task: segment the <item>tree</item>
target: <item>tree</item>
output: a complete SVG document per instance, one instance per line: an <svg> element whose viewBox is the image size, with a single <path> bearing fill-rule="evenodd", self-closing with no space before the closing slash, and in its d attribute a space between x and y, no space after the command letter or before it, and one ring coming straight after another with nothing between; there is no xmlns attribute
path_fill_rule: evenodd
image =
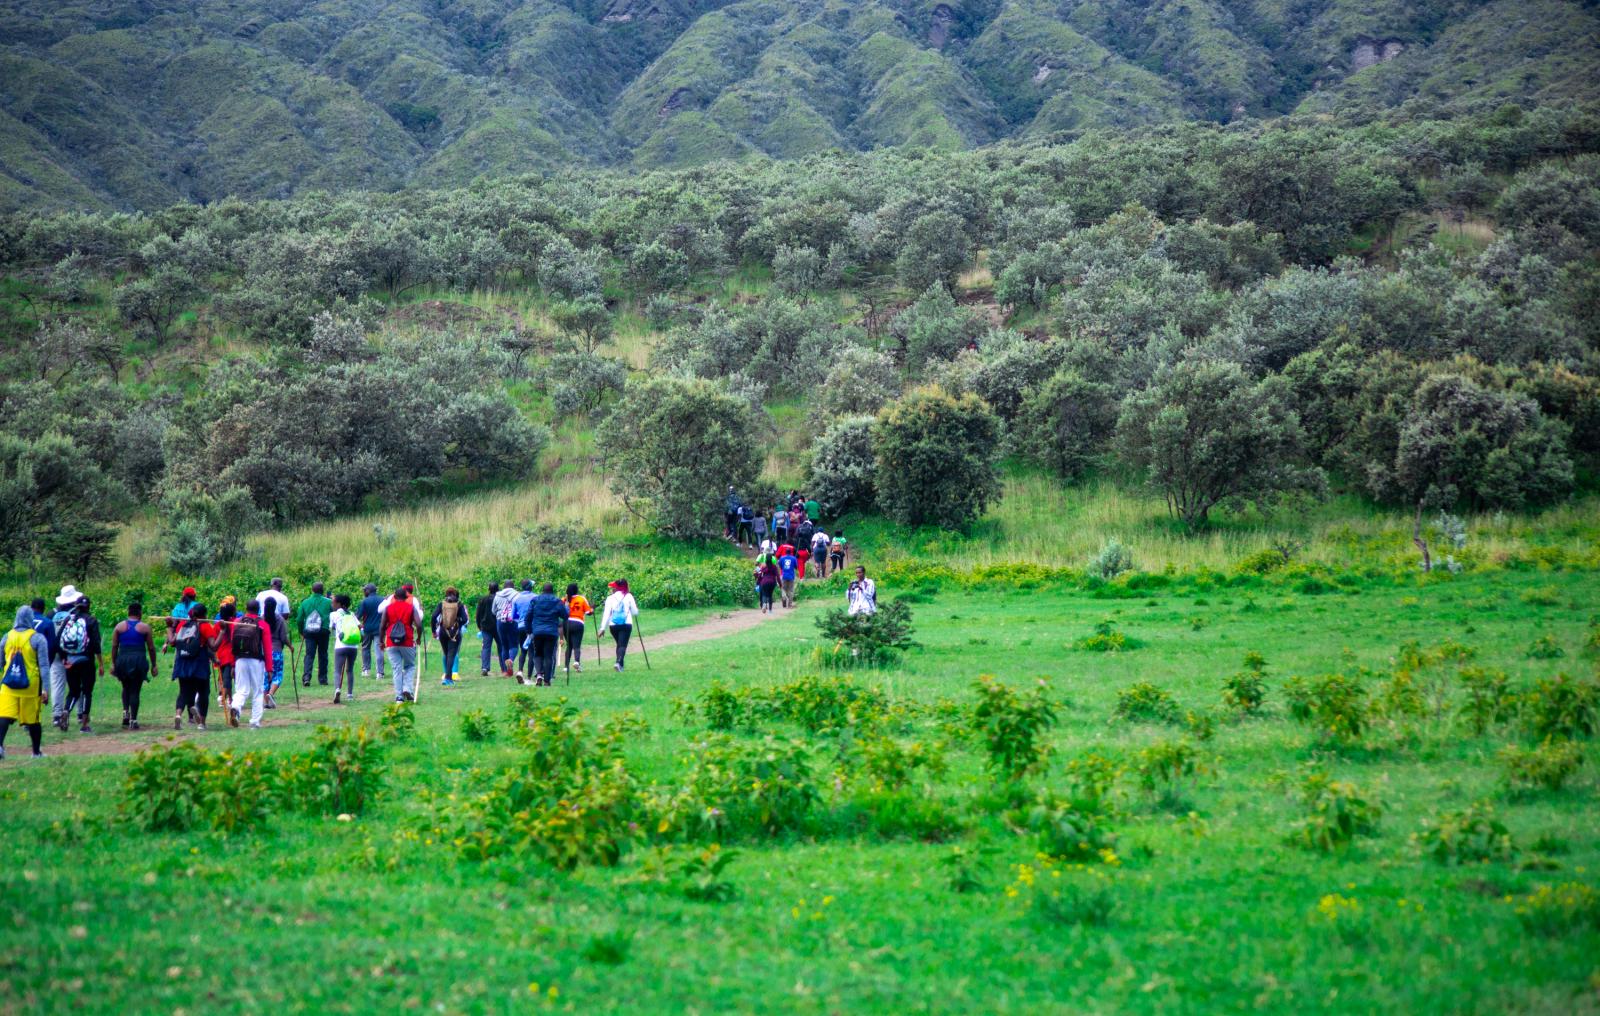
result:
<svg viewBox="0 0 1600 1016"><path fill-rule="evenodd" d="M36 440L24 440L9 433L0 433L0 561L10 565L46 558L87 575L89 569L104 561L113 535L105 524L116 518L128 499L124 489L104 473L90 455L69 437L51 432Z"/></svg>
<svg viewBox="0 0 1600 1016"><path fill-rule="evenodd" d="M911 305L894 318L889 330L899 345L903 364L914 375L920 374L931 360L951 358L975 341L983 331L983 322L974 314L958 305L942 282L935 282Z"/></svg>
<svg viewBox="0 0 1600 1016"><path fill-rule="evenodd" d="M1516 507L1548 500L1568 491L1573 483L1572 463L1566 449L1567 425L1543 416L1534 400L1520 394L1487 389L1460 375L1448 374L1429 377L1418 390L1400 430L1393 464L1373 464L1368 481L1376 493L1394 497L1415 507L1413 539L1422 555L1424 571L1431 569L1431 556L1421 533L1421 518L1428 509L1449 508L1464 500L1480 507Z"/></svg>
<svg viewBox="0 0 1600 1016"><path fill-rule="evenodd" d="M876 420L870 416L852 416L835 420L811 445L809 478L806 489L820 502L826 515L835 518L846 512L868 512L874 507L876 464L873 435Z"/></svg>
<svg viewBox="0 0 1600 1016"><path fill-rule="evenodd" d="M618 395L624 390L628 375L627 368L621 362L604 357L573 354L553 356L547 369L548 385L553 408L559 417L592 413L601 407L609 396Z"/></svg>
<svg viewBox="0 0 1600 1016"><path fill-rule="evenodd" d="M834 354L820 389L814 389L811 400L810 421L812 429L820 431L840 417L874 414L886 403L898 395L901 388L901 379L891 357L884 353L864 346L848 345Z"/></svg>
<svg viewBox="0 0 1600 1016"><path fill-rule="evenodd" d="M121 319L144 330L158 339L164 339L177 319L197 294L197 286L193 277L180 265L168 264L139 279L125 283L116 290L115 305Z"/></svg>
<svg viewBox="0 0 1600 1016"><path fill-rule="evenodd" d="M721 497L729 484L744 490L756 478L762 461L756 442L752 440L751 407L712 381L676 376L660 376L630 383L621 400L597 430L596 441L613 490L622 497L629 510L657 530L671 536L707 536L719 530L722 517Z"/></svg>
<svg viewBox="0 0 1600 1016"><path fill-rule="evenodd" d="M953 211L937 210L922 215L913 220L903 236L895 263L896 277L905 288L918 293L937 284L953 288L962 270L971 261L971 249L965 223Z"/></svg>
<svg viewBox="0 0 1600 1016"><path fill-rule="evenodd" d="M1057 372L1043 384L1026 395L1014 429L1015 438L1020 447L1030 458L1067 480L1080 476L1107 447L1114 431L1117 418L1117 401L1110 385L1087 380L1080 372L1069 368Z"/></svg>
<svg viewBox="0 0 1600 1016"><path fill-rule="evenodd" d="M783 293L799 297L804 301L809 300L811 294L822 286L826 269L823 257L816 249L808 246L792 247L780 244L777 248L773 258L772 267L774 285Z"/></svg>
<svg viewBox="0 0 1600 1016"><path fill-rule="evenodd" d="M552 310L552 317L559 328L575 340L582 351L587 354L593 354L598 347L613 335L614 320L601 296L597 293L586 293L571 301L559 304Z"/></svg>
<svg viewBox="0 0 1600 1016"><path fill-rule="evenodd" d="M681 289L690 281L690 270L688 258L680 251L658 240L653 240L649 243L636 246L629 256L627 266L627 277L638 292L645 295Z"/></svg>
<svg viewBox="0 0 1600 1016"><path fill-rule="evenodd" d="M906 525L930 524L948 528L964 528L977 518L1000 493L997 465L1001 424L986 404L969 393L958 398L935 386L915 390L880 411L874 435L877 498L881 508L891 519Z"/></svg>
<svg viewBox="0 0 1600 1016"><path fill-rule="evenodd" d="M1126 397L1115 432L1124 456L1165 496L1170 512L1192 530L1205 526L1211 509L1224 502L1263 501L1282 494L1319 490L1323 482L1321 470L1301 466L1302 436L1299 420L1292 408L1290 388L1280 376L1253 381L1236 362L1187 357L1159 370L1149 388Z"/></svg>

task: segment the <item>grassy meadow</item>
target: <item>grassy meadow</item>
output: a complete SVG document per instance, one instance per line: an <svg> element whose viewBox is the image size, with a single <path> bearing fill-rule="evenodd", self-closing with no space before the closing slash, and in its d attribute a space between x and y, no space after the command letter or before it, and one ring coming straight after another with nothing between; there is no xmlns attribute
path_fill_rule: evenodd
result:
<svg viewBox="0 0 1600 1016"><path fill-rule="evenodd" d="M1463 669L1501 671L1519 692L1560 672L1593 674L1593 573L1583 570L1490 569L1432 580L1381 578L1308 592L1271 580L1182 575L1085 587L1043 579L987 584L918 582L910 591L919 646L889 668L833 674L797 694L793 683L814 671L816 597L782 620L736 635L658 650L623 676L593 666L569 688L527 689L542 707L564 697L592 726L631 715L617 758L645 793L690 800L708 748L807 761L771 779L811 801L780 828L723 826L724 869L698 878L689 864L719 838L675 817L631 832L617 861L559 866L525 844L479 859L462 842L462 807L511 771L551 780L559 764L509 731L514 686L493 679L423 696L412 732L379 744L384 771L376 795L359 815L307 814L283 800L245 829L143 830L126 792L127 756L86 756L0 763L0 789L11 843L27 845L3 871L4 922L13 943L0 974L7 1011L865 1012L1218 1011L1591 1012L1600 935L1593 751L1561 790L1508 790L1499 750L1533 743L1526 710L1473 733L1462 724ZM1044 679L1058 722L1043 734L1050 761L1009 788L989 770L970 715L981 673L1023 692ZM1089 857L1051 861L1018 800L1081 789L1080 766L1098 756L1106 770ZM1287 842L1307 812L1297 788L1315 768L1382 810L1373 832L1327 853ZM1332 743L1289 715L1289 679L1338 671L1357 679L1373 709L1360 736ZM1430 823L1485 801L1510 840L1478 863L1417 838ZM267 770L292 771L307 728L274 727L254 735L214 727L195 739L209 748L258 751ZM1114 719L1121 694L1142 681L1169 692L1179 716L1171 721ZM1258 717L1223 708L1222 687L1256 652L1267 691ZM836 725L814 721L817 689L878 689L883 699ZM884 738L922 758L894 790L869 755ZM387 697L374 684L329 719L380 727ZM1161 750L1188 745L1192 769L1144 785ZM719 697L713 686L747 704L726 735L710 730ZM1128 640L1120 652L1074 648L1099 626ZM484 712L495 729L488 740L468 740L461 714ZM750 708L752 687L798 711ZM162 716L164 681L146 693L148 716Z"/></svg>

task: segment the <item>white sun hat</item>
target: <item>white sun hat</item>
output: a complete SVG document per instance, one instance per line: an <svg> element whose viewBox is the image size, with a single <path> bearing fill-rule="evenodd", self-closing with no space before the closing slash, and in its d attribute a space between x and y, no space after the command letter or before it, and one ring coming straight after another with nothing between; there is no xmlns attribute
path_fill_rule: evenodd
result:
<svg viewBox="0 0 1600 1016"><path fill-rule="evenodd" d="M57 606L62 607L69 607L75 604L84 597L73 585L69 584L62 587L60 593L56 599Z"/></svg>

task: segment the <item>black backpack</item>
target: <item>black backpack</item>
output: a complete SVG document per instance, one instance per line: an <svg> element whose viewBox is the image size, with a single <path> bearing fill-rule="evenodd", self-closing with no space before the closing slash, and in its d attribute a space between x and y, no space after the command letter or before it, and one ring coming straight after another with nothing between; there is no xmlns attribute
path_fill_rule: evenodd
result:
<svg viewBox="0 0 1600 1016"><path fill-rule="evenodd" d="M247 617L236 620L233 624L230 639L231 648L236 659L265 660L264 646L259 619Z"/></svg>

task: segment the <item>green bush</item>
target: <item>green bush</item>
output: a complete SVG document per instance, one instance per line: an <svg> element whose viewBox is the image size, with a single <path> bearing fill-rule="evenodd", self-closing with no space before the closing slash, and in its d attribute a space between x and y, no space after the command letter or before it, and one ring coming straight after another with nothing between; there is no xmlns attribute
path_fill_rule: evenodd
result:
<svg viewBox="0 0 1600 1016"><path fill-rule="evenodd" d="M1600 727L1600 680L1573 678L1563 673L1539 681L1524 695L1523 714L1526 725L1533 736L1540 739L1592 737Z"/></svg>
<svg viewBox="0 0 1600 1016"><path fill-rule="evenodd" d="M652 802L651 809L658 834L696 840L722 841L771 837L800 830L822 797L814 781L810 759L805 745L768 736L754 743L737 742L720 733L691 746L690 768L681 787Z"/></svg>
<svg viewBox="0 0 1600 1016"><path fill-rule="evenodd" d="M308 810L334 814L361 814L380 789L384 772L381 745L364 722L356 726L319 726L315 731L312 748L304 755L296 790L299 805Z"/></svg>
<svg viewBox="0 0 1600 1016"><path fill-rule="evenodd" d="M493 719L485 709L464 710L457 718L458 727L464 739L470 742L485 742L493 739L495 735L495 727Z"/></svg>
<svg viewBox="0 0 1600 1016"><path fill-rule="evenodd" d="M1413 844L1425 855L1442 864L1453 865L1513 860L1517 850L1507 827L1502 823L1489 803L1478 802L1461 811L1449 811L1425 822L1421 831L1412 837Z"/></svg>
<svg viewBox="0 0 1600 1016"><path fill-rule="evenodd" d="M1502 778L1508 790L1543 789L1556 792L1576 773L1583 763L1583 752L1577 744L1568 740L1552 740L1548 738L1538 746L1526 749L1513 745L1504 746L1497 754L1502 770Z"/></svg>
<svg viewBox="0 0 1600 1016"><path fill-rule="evenodd" d="M1292 844L1312 850L1331 852L1349 845L1355 838L1375 836L1382 812L1380 806L1363 795L1353 783L1331 780L1321 771L1311 771L1302 781L1299 790L1305 815L1294 823L1289 839Z"/></svg>
<svg viewBox="0 0 1600 1016"><path fill-rule="evenodd" d="M888 603L874 613L849 614L845 608L832 608L816 618L815 623L824 638L833 643L831 649L821 651L819 658L841 667L893 665L903 652L917 645L911 637L913 629L910 605L902 598Z"/></svg>
<svg viewBox="0 0 1600 1016"><path fill-rule="evenodd" d="M1461 668L1457 678L1463 689L1464 698L1458 709L1458 715L1475 736L1483 736L1494 726L1508 722L1516 715L1518 704L1517 695L1511 690L1506 672L1473 666Z"/></svg>
<svg viewBox="0 0 1600 1016"><path fill-rule="evenodd" d="M1068 790L1068 800L1076 810L1093 815L1112 816L1117 813L1116 786L1125 769L1122 765L1096 752L1090 752L1069 761L1065 768Z"/></svg>
<svg viewBox="0 0 1600 1016"><path fill-rule="evenodd" d="M1137 647L1139 643L1115 629L1114 622L1109 618L1105 618L1096 624L1094 632L1075 641L1072 646L1078 650L1101 652L1119 652Z"/></svg>
<svg viewBox="0 0 1600 1016"><path fill-rule="evenodd" d="M1097 860L1114 851L1115 838L1101 823L1100 816L1076 809L1070 802L1045 793L1018 815L1012 815L1012 824L1031 831L1035 836L1039 853L1052 859L1071 861Z"/></svg>
<svg viewBox="0 0 1600 1016"><path fill-rule="evenodd" d="M1265 660L1259 654L1252 652L1246 654L1244 669L1225 679L1222 695L1223 704L1229 709L1244 715L1256 715L1260 713L1266 697Z"/></svg>
<svg viewBox="0 0 1600 1016"><path fill-rule="evenodd" d="M1319 740L1328 744L1349 745L1359 740L1370 722L1370 710L1364 689L1358 680L1341 674L1331 674L1307 680L1295 676L1285 683L1283 691L1292 717L1295 721L1311 726Z"/></svg>
<svg viewBox="0 0 1600 1016"><path fill-rule="evenodd" d="M1189 783L1199 775L1200 765L1199 755L1193 745L1185 740L1157 742L1141 750L1136 757L1134 768L1139 780L1140 789L1151 799L1168 808L1177 808L1186 803L1185 790Z"/></svg>
<svg viewBox="0 0 1600 1016"><path fill-rule="evenodd" d="M948 529L963 529L976 520L1001 493L997 465L1000 444L1000 423L986 404L971 394L957 398L938 388L921 388L881 409L873 435L877 469L875 479L878 503L886 516L906 526L933 525Z"/></svg>
<svg viewBox="0 0 1600 1016"><path fill-rule="evenodd" d="M1181 717L1178 705L1169 692L1150 682L1142 681L1130 686L1118 693L1116 705L1113 711L1114 718L1130 722L1178 723Z"/></svg>
<svg viewBox="0 0 1600 1016"><path fill-rule="evenodd" d="M157 744L138 752L130 763L123 782L122 812L137 826L152 831L184 831L204 825L226 833L259 825L279 798L279 780L267 757L259 753L212 752L189 741L167 746Z"/></svg>
<svg viewBox="0 0 1600 1016"><path fill-rule="evenodd" d="M876 736L859 743L860 770L876 788L893 791L903 790L919 772L931 777L943 776L948 766L943 745L931 744L919 741L903 742L887 736Z"/></svg>
<svg viewBox="0 0 1600 1016"><path fill-rule="evenodd" d="M1025 696L987 675L983 675L972 685L977 696L967 715L968 727L986 750L988 768L998 777L1013 781L1042 768L1049 752L1045 737L1057 722L1056 707L1049 697L1047 684L1042 680Z"/></svg>
<svg viewBox="0 0 1600 1016"><path fill-rule="evenodd" d="M1532 659L1555 659L1565 657L1565 651L1553 636L1546 634L1538 637L1531 643L1525 653L1526 657Z"/></svg>
<svg viewBox="0 0 1600 1016"><path fill-rule="evenodd" d="M379 716L379 735L383 740L392 742L408 739L413 735L415 728L415 717L411 707L406 703L395 702L387 705Z"/></svg>
<svg viewBox="0 0 1600 1016"><path fill-rule="evenodd" d="M888 702L882 691L861 685L849 676L831 677L805 675L793 681L779 685L759 695L760 708L772 715L797 724L811 734L844 728L878 727L887 713ZM708 702L703 704L708 711L710 707Z"/></svg>
<svg viewBox="0 0 1600 1016"><path fill-rule="evenodd" d="M1574 882L1565 882L1554 886L1544 885L1530 893L1510 899L1514 912L1523 925L1531 931L1549 936L1574 934L1600 929L1600 892L1585 884Z"/></svg>

